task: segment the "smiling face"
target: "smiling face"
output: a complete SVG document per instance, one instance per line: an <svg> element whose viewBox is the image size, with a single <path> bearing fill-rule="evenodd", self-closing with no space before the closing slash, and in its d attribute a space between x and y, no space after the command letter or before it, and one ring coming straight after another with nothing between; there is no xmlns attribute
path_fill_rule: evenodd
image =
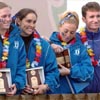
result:
<svg viewBox="0 0 100 100"><path fill-rule="evenodd" d="M37 18L35 14L33 13L29 13L25 16L27 17L25 17L21 20L18 20L19 27L20 27L22 31L21 35L23 36L27 36L31 35L35 28Z"/></svg>
<svg viewBox="0 0 100 100"><path fill-rule="evenodd" d="M0 10L0 31L2 32L3 31L7 31L9 28L12 20L11 15L11 9L9 7L5 7L1 9Z"/></svg>
<svg viewBox="0 0 100 100"><path fill-rule="evenodd" d="M97 31L100 26L100 11L94 11L96 10L92 11L88 10L86 13L86 15L87 16L83 17L83 20L86 24L88 30L93 32L97 32Z"/></svg>
<svg viewBox="0 0 100 100"><path fill-rule="evenodd" d="M65 23L61 26L59 28L60 34L62 38L62 39L64 42L68 42L73 38L75 37L76 32L77 28L76 24L72 23L66 23L68 22Z"/></svg>

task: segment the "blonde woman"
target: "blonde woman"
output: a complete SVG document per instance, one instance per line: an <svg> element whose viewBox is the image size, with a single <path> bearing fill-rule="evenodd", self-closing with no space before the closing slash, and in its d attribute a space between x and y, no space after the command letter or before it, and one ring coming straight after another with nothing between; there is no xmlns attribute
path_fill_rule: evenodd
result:
<svg viewBox="0 0 100 100"><path fill-rule="evenodd" d="M59 67L60 75L60 86L57 91L57 93L78 93L83 92L83 90L87 85L88 87L89 82L91 81L93 77L94 69L91 63L90 57L88 56L86 48L83 45L80 40L77 39L76 35L76 31L78 27L79 23L79 19L77 13L72 11L66 11L68 12L64 12L61 16L58 27L59 31L57 32L53 32L50 38L50 41L53 43L52 46L55 50L55 45L53 47L53 44L60 45L58 46L60 47L56 48L55 52L59 52L59 53L66 49L70 50L69 51L71 65L71 69L65 67L67 66L61 66L63 65L59 64L60 68Z"/></svg>

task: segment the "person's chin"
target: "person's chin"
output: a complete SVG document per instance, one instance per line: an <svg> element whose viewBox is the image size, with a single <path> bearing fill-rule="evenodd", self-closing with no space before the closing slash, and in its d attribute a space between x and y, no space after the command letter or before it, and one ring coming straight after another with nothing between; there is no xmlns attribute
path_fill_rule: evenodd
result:
<svg viewBox="0 0 100 100"><path fill-rule="evenodd" d="M27 34L28 36L32 34L34 32L27 32Z"/></svg>

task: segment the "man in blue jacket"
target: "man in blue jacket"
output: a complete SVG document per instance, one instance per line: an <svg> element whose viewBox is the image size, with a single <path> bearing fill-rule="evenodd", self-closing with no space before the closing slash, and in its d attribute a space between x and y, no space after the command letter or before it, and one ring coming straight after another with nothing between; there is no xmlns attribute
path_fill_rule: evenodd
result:
<svg viewBox="0 0 100 100"><path fill-rule="evenodd" d="M85 24L86 24L85 28L80 31L80 34L78 34L80 39L81 39L83 44L87 47L88 53L90 56L92 63L94 67L94 77L92 81L91 80L90 84L85 90L86 93L99 93L100 91L100 7L99 3L95 2L89 2L83 6L82 9L82 19Z"/></svg>

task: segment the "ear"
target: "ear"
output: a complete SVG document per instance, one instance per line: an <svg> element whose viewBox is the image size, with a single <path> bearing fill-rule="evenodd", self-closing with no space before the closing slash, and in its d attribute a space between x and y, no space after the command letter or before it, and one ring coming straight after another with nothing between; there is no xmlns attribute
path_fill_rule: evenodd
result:
<svg viewBox="0 0 100 100"><path fill-rule="evenodd" d="M21 22L20 20L19 17L18 19L17 17L15 21L17 25L18 23L19 27Z"/></svg>
<svg viewBox="0 0 100 100"><path fill-rule="evenodd" d="M86 18L84 17L82 17L83 22L86 23Z"/></svg>

